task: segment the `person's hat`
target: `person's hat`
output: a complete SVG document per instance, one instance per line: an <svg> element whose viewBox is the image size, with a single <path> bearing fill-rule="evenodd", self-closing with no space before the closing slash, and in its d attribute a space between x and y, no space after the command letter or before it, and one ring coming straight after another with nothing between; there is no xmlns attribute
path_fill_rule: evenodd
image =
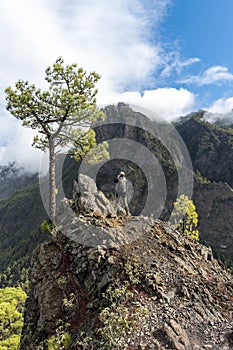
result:
<svg viewBox="0 0 233 350"><path fill-rule="evenodd" d="M125 172L121 171L119 175L125 176Z"/></svg>

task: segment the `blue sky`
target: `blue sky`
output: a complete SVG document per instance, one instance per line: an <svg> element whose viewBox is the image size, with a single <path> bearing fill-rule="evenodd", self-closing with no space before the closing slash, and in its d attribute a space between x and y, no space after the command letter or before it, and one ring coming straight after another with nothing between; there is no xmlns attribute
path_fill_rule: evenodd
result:
<svg viewBox="0 0 233 350"><path fill-rule="evenodd" d="M43 79L44 70L55 61L59 56L63 56L67 63L76 62L87 70L95 70L102 75L98 87L98 104L105 104L122 101L142 106L155 111L168 120L172 120L177 117L202 108L212 113L229 113L233 107L233 57L232 46L233 28L232 24L233 0L68 0L9 0L0 2L0 28L1 32L0 43L1 47L0 66L0 164L15 160L20 164L34 169L38 163L39 151L34 151L31 146L33 135L32 131L21 127L20 123L5 111L4 88L9 85L13 85L19 78L32 82L46 89Z"/></svg>
<svg viewBox="0 0 233 350"><path fill-rule="evenodd" d="M216 64L216 60L220 65L228 64L232 59L232 53L229 47L232 39L232 20L233 2L230 0L197 0L193 1L179 0L175 0L169 12L165 25L166 29L171 32L173 39L181 39L182 51L184 55L192 57L195 56L202 57L206 64L211 66Z"/></svg>
<svg viewBox="0 0 233 350"><path fill-rule="evenodd" d="M233 79L232 75L233 69L233 50L231 45L233 33L232 25L233 1L229 0L194 0L196 1L175 0L169 10L168 15L164 24L164 37L168 36L172 40L176 40L179 46L180 54L184 57L196 57L201 60L188 68L187 72L183 72L181 77L172 84L178 87L181 85L197 94L196 107L205 108L210 107L212 103L218 99L226 99L232 96Z"/></svg>

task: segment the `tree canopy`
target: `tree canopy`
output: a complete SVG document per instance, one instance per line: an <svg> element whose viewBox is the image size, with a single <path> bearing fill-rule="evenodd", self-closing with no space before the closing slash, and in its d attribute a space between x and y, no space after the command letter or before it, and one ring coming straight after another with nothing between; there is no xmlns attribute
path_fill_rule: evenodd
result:
<svg viewBox="0 0 233 350"><path fill-rule="evenodd" d="M192 200L189 199L186 195L182 194L176 201L174 204L174 210L172 214L172 218L174 223L175 228L181 233L185 235L194 239L199 240L199 232L196 228L198 224L198 213L196 212L196 208Z"/></svg>
<svg viewBox="0 0 233 350"><path fill-rule="evenodd" d="M107 146L106 142L96 148L96 142L94 130L90 131L89 128L100 118L104 118L104 114L97 108L95 95L97 94L96 84L101 77L95 72L88 73L83 69L75 64L64 65L64 60L60 57L55 62L52 67L48 67L45 72L45 79L48 84L48 90L43 91L27 81L20 80L15 84L15 88L7 87L5 91L6 92L7 108L13 116L22 121L22 125L37 130L38 134L34 138L33 146L42 150L49 149L49 169L50 207L50 217L53 222L55 221L56 207L56 194L55 171L56 154L63 147L72 149L74 157L79 160L84 158L88 152L94 149L89 156L89 160L96 161L108 155L106 150Z"/></svg>
<svg viewBox="0 0 233 350"><path fill-rule="evenodd" d="M23 325L23 314L24 304L27 296L25 292L20 288L8 288L0 289L0 344L1 342L0 349L3 350L17 350L19 345L21 332Z"/></svg>
<svg viewBox="0 0 233 350"><path fill-rule="evenodd" d="M45 79L49 85L48 91L43 91L27 81L19 80L15 85L15 90L10 87L6 88L7 108L13 116L22 121L22 125L37 130L39 134L34 138L34 146L43 150L48 146L49 138L56 139L56 144L67 143L67 136L70 137L69 132L75 127L90 127L99 117L103 117L103 113L96 106L96 97L97 90L95 86L100 77L96 72L87 73L83 68L78 68L77 64L64 65L64 61L60 56L52 66L46 69L46 74Z"/></svg>

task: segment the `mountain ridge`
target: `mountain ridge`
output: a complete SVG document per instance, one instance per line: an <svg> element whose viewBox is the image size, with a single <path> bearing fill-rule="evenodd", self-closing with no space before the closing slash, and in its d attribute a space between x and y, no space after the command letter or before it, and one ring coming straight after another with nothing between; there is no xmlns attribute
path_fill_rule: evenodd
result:
<svg viewBox="0 0 233 350"><path fill-rule="evenodd" d="M14 254L21 251L23 260L27 255L27 267L33 248L46 237L39 230L40 224L47 217L40 199L38 183L32 189L26 190L25 187L15 194L0 203L0 232L2 257L1 272L6 276L2 279L1 286L16 285L19 281L18 273L6 272L6 269L15 270ZM193 199L199 215L199 227L201 234L201 242L212 246L215 255L225 261L229 267L233 265L232 220L232 190L225 183L227 179L223 177L223 183L208 182L205 178L205 172L194 167L194 170L200 170L199 179L194 181L194 188ZM106 194L114 192L114 179L119 171L124 168L135 186L136 192L130 204L132 213L137 215L146 201L147 191L145 177L138 167L122 159L117 159L106 163L100 170L97 176L97 186ZM135 129L119 126L116 131L110 123L106 128L102 128L97 134L99 142L105 138L104 133L112 138L117 135L122 138L130 136L146 146L158 154L165 173L172 176L171 181L167 181L168 192L171 199L166 201L166 208L161 219L166 220L169 215L170 209L176 197L176 192L172 189L177 183L177 177L174 171L174 164L170 161L166 162L167 151L154 142L147 133L139 133L140 128ZM72 198L72 185L78 174L79 164L73 160L66 159L63 168L63 180L65 193L68 198ZM133 121L134 113L125 103L114 106L109 106L106 110L116 122L118 113L123 117L125 112ZM195 125L198 134L192 133L193 138L198 139L200 118L198 113L193 113L191 117L196 118ZM190 116L182 120L182 134L190 129ZM213 174L221 160L218 155L217 148L211 144L212 148L216 154L216 162L212 169ZM137 114L142 131L146 122L150 128L150 121L146 116L140 122L140 114ZM200 129L204 126L207 131L209 124L201 120ZM208 193L213 200L209 206ZM195 155L198 151L198 143L194 140L196 146ZM31 193L33 201L29 199L27 191ZM191 148L191 138L186 140ZM22 246L16 247L20 242L24 242ZM226 138L231 134L227 133L223 136ZM233 151L229 157L233 158ZM30 243L25 244L28 239ZM107 123L109 117L107 113ZM22 231L22 221L24 227ZM17 260L20 266L22 264Z"/></svg>
<svg viewBox="0 0 233 350"><path fill-rule="evenodd" d="M77 187L72 200L64 200L58 214L59 228L49 240L38 247L33 253L29 297L26 304L25 321L21 341L20 350L28 350L47 349L48 344L68 349L153 349L162 350L166 349L177 350L231 349L233 342L232 294L233 290L232 276L214 259L211 249L178 233L163 222L146 217L138 217L121 215L117 217L111 204L96 187L93 179L82 176ZM106 205L101 204L99 197Z"/></svg>
<svg viewBox="0 0 233 350"><path fill-rule="evenodd" d="M233 151L232 153L233 145L233 129L230 127L219 127L218 125L209 123L203 119L205 113L203 110L192 114L189 118L185 118L179 122L175 124L177 130L183 139L191 157L194 171L199 170L203 176L212 181L219 182L225 182L233 188Z"/></svg>

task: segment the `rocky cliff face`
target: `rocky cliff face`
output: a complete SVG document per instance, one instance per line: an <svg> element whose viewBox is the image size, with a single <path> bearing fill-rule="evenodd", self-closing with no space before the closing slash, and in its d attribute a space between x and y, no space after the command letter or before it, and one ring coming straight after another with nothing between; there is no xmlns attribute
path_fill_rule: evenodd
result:
<svg viewBox="0 0 233 350"><path fill-rule="evenodd" d="M232 152L233 140L233 129L229 126L221 127L217 125L206 122L203 118L205 111L198 111L200 112L194 113L190 116L184 117L182 121L176 125L177 129L184 141L191 157L194 170L199 170L201 174L212 181L219 181L228 183L233 188L233 176L232 178L233 164L232 160L233 158Z"/></svg>
<svg viewBox="0 0 233 350"><path fill-rule="evenodd" d="M213 257L211 249L180 235L161 221L148 218L121 215L117 217L111 204L96 187L94 182L89 178L81 176L79 184L75 186L74 199L63 201L58 217L59 229L51 239L38 247L33 255L29 298L26 305L25 323L21 340L20 350L59 349L117 349L198 350L211 349L216 350L233 349L233 285L232 276L225 271Z"/></svg>
<svg viewBox="0 0 233 350"><path fill-rule="evenodd" d="M230 264L233 259L233 243L232 236L233 218L232 214L233 210L233 189L228 185L224 183L211 183L203 184L197 183L194 189L193 198L195 204L199 215L199 229L201 233L201 240L205 245L209 245L213 247L213 250L216 255L224 259L227 264L227 256Z"/></svg>

